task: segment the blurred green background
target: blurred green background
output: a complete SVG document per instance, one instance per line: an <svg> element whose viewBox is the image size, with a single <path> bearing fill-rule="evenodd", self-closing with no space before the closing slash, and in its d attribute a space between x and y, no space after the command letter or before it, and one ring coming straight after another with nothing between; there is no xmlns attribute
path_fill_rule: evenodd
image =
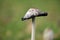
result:
<svg viewBox="0 0 60 40"><path fill-rule="evenodd" d="M36 38L34 39L39 40L43 40L42 36L43 38L43 34L42 34L45 28L48 27L52 28L54 32L54 40L60 40L60 0L0 0L0 40L30 40L31 36L31 19L26 21L21 21L21 19L25 14L28 9L32 7L37 8L42 11L44 11L48 12L48 16L46 17L40 17L36 18L35 23L36 21Z"/></svg>

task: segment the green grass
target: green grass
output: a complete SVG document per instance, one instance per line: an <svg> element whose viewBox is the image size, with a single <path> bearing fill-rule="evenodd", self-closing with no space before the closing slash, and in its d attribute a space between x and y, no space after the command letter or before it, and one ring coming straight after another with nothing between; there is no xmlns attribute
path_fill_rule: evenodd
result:
<svg viewBox="0 0 60 40"><path fill-rule="evenodd" d="M45 11L48 12L48 16L46 17L40 17L36 18L36 27L37 25L36 30L36 40L40 40L42 39L42 35L40 34L43 33L44 29L47 27L51 27L53 29L54 33L54 34L59 35L56 33L60 33L59 32L60 27L59 29L60 25L60 23L58 26L58 22L60 19L60 1L58 0L0 0L0 40L30 40L31 36L31 33L30 33L25 32L28 31L26 29L28 24L32 22L27 21L23 21L25 22L21 21L21 19L25 14L27 10L31 7L35 7L41 10L41 11ZM55 40L59 39L58 40L60 39L60 38L55 38ZM41 36L39 36L37 35L41 35ZM41 39L40 39L40 38L41 38Z"/></svg>

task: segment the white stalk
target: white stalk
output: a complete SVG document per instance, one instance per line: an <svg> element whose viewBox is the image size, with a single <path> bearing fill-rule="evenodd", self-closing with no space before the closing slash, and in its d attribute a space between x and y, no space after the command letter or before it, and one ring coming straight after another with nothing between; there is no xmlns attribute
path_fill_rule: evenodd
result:
<svg viewBox="0 0 60 40"><path fill-rule="evenodd" d="M31 40L35 40L35 18L32 18L32 29Z"/></svg>

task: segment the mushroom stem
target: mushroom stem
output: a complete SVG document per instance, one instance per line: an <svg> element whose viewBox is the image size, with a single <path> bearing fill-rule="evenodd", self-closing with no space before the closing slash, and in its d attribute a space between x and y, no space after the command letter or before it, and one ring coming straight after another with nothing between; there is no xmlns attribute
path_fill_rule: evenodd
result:
<svg viewBox="0 0 60 40"><path fill-rule="evenodd" d="M35 17L33 17L32 20L32 29L31 40L35 40Z"/></svg>

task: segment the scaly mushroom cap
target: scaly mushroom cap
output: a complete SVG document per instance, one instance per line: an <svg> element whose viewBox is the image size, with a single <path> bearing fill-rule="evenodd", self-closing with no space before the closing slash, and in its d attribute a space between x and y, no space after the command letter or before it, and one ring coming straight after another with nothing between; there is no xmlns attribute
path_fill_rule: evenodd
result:
<svg viewBox="0 0 60 40"><path fill-rule="evenodd" d="M26 13L24 17L21 19L24 20L29 19L34 17L41 16L47 16L47 13L45 12L41 12L39 9L35 8L30 8Z"/></svg>

